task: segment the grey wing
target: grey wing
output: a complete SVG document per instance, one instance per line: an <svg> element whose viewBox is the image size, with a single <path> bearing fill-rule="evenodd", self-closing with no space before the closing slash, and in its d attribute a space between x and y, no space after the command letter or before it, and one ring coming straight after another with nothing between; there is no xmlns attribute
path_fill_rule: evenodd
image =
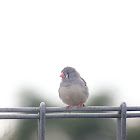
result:
<svg viewBox="0 0 140 140"><path fill-rule="evenodd" d="M83 91L87 97L89 96L89 92L88 89L87 84L84 79L80 77L80 78L82 82L83 84L84 82L84 86L82 86Z"/></svg>
<svg viewBox="0 0 140 140"><path fill-rule="evenodd" d="M59 98L60 96L60 86L58 90L59 94Z"/></svg>
<svg viewBox="0 0 140 140"><path fill-rule="evenodd" d="M85 86L87 86L87 84L85 80L81 77L80 77L83 82L84 82Z"/></svg>

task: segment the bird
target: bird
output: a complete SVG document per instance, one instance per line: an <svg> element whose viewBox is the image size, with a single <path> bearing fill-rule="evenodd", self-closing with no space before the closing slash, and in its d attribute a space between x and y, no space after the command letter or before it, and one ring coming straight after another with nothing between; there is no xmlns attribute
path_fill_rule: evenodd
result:
<svg viewBox="0 0 140 140"><path fill-rule="evenodd" d="M66 108L69 110L69 107L77 106L80 107L85 105L83 104L87 101L89 94L89 93L87 85L85 81L76 70L75 68L67 66L67 67L64 68L61 72L61 73L60 77L62 78L59 89L58 92L59 90L59 96L62 101L66 104L67 104Z"/></svg>

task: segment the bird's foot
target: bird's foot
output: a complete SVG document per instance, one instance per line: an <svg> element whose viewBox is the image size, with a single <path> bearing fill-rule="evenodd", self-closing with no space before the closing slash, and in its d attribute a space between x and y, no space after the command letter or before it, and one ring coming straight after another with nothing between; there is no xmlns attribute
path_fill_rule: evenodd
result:
<svg viewBox="0 0 140 140"><path fill-rule="evenodd" d="M69 108L73 106L68 105L67 107L66 105L66 108L69 112L70 114Z"/></svg>
<svg viewBox="0 0 140 140"><path fill-rule="evenodd" d="M85 106L83 105L85 104L81 103L76 106L80 107Z"/></svg>
<svg viewBox="0 0 140 140"><path fill-rule="evenodd" d="M70 107L73 107L69 105L70 106L66 106L66 108L68 111Z"/></svg>

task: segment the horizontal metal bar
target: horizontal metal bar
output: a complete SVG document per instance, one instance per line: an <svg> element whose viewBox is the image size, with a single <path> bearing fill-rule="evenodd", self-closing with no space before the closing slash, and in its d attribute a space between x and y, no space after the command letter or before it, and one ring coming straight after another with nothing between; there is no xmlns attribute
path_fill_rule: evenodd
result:
<svg viewBox="0 0 140 140"><path fill-rule="evenodd" d="M50 114L45 114L46 119L61 118L119 118L121 117L120 114L116 113L48 113ZM0 119L39 119L39 115L37 114L0 114ZM140 113L127 113L126 116L128 118L140 117Z"/></svg>
<svg viewBox="0 0 140 140"><path fill-rule="evenodd" d="M116 107L100 106L90 106L86 107L70 107L68 111L66 107L46 107L46 112L62 112L77 111L120 111L120 107ZM39 110L39 107L20 107L18 108L0 108L0 112L39 112L40 108Z"/></svg>
<svg viewBox="0 0 140 140"><path fill-rule="evenodd" d="M69 112L73 111L71 112L76 111L120 111L120 107L117 107L113 106L115 107L107 106L90 106L86 107L70 107L68 111L66 107L48 107L46 108L46 112L68 112L71 111Z"/></svg>
<svg viewBox="0 0 140 140"><path fill-rule="evenodd" d="M69 112L80 111L120 111L121 109L120 107L112 106L89 106L85 107L70 107L68 111L66 107L46 107L46 112L67 112L71 111ZM17 108L0 108L0 112L8 112L6 113L13 112L25 112L29 113L27 112L37 113L41 110L40 109L39 107L19 107ZM140 111L140 107L136 106L137 107L127 107L127 111Z"/></svg>
<svg viewBox="0 0 140 140"><path fill-rule="evenodd" d="M46 112L61 112L76 111L120 111L121 109L121 107L111 106L89 106L85 107L70 107L68 111L66 107L46 107ZM127 111L140 111L140 106L135 106L137 107L127 107Z"/></svg>
<svg viewBox="0 0 140 140"><path fill-rule="evenodd" d="M128 118L136 118L140 117L140 113L127 113L126 116Z"/></svg>
<svg viewBox="0 0 140 140"><path fill-rule="evenodd" d="M39 110L39 107L18 107L16 108L0 108L0 112L39 112L40 108Z"/></svg>
<svg viewBox="0 0 140 140"><path fill-rule="evenodd" d="M57 114L52 113L54 114L46 114L46 118L48 119L57 118L121 118L121 115L117 113L73 113L69 114L65 113L58 113L60 114L56 113ZM140 113L127 113L126 116L126 118L131 118L138 117L136 118L140 117Z"/></svg>
<svg viewBox="0 0 140 140"><path fill-rule="evenodd" d="M59 118L119 118L120 116L119 114L111 113L52 113L48 114L45 114L46 119ZM0 114L0 119L39 119L39 115L37 114Z"/></svg>
<svg viewBox="0 0 140 140"><path fill-rule="evenodd" d="M47 119L60 118L118 118L121 116L119 114L115 113L69 113L71 114L65 113L60 113L62 114L55 113L57 114L47 114L45 115Z"/></svg>
<svg viewBox="0 0 140 140"><path fill-rule="evenodd" d="M140 111L140 106L134 106L132 107L127 107L127 111Z"/></svg>
<svg viewBox="0 0 140 140"><path fill-rule="evenodd" d="M0 114L0 119L39 119L39 115L37 114Z"/></svg>

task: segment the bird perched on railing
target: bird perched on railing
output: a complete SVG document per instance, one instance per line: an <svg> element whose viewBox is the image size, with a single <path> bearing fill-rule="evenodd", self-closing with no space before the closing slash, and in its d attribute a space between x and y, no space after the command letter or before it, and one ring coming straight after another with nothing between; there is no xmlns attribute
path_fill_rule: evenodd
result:
<svg viewBox="0 0 140 140"><path fill-rule="evenodd" d="M59 96L62 101L66 104L68 105L67 108L68 109L70 108L68 107L77 106L84 106L84 104L86 101L89 95L88 89L87 85L85 81L76 70L77 69L75 69L71 67L65 67L61 72L60 78L61 76L62 78L62 80L60 84L59 92Z"/></svg>

